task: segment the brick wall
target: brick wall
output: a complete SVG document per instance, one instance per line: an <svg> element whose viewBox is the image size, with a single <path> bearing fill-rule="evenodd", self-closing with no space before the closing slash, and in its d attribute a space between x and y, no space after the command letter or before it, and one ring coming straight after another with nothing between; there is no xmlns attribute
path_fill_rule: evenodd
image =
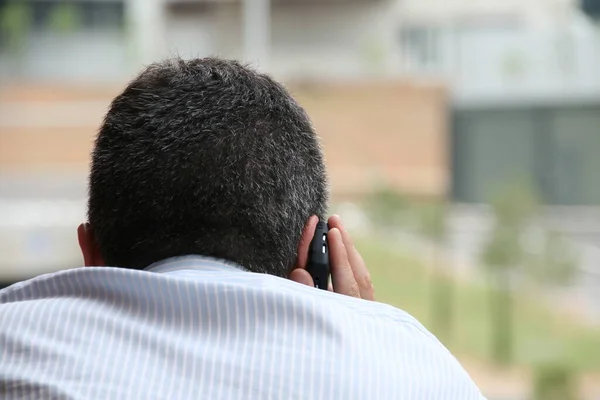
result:
<svg viewBox="0 0 600 400"><path fill-rule="evenodd" d="M111 98L118 93L118 88L89 88L45 87L5 87L0 90L0 170L44 172L55 168L72 172L86 172L93 139Z"/></svg>
<svg viewBox="0 0 600 400"><path fill-rule="evenodd" d="M390 81L384 82L346 83L319 85L289 85L292 92L307 110L322 140L331 177L334 195L343 196L361 194L382 182L416 194L434 195L443 193L448 183L447 152L447 100L445 90L439 86ZM0 171L48 172L55 168L84 174L87 170L94 136L111 99L120 88L97 88L11 87L0 90Z"/></svg>
<svg viewBox="0 0 600 400"><path fill-rule="evenodd" d="M444 192L448 184L447 145L447 119L448 109L446 92L441 86L419 85L408 82L391 81L302 87L292 90L307 110L322 140L330 172L334 194L344 195L361 194L382 183L392 185L410 193L424 195L438 195Z"/></svg>

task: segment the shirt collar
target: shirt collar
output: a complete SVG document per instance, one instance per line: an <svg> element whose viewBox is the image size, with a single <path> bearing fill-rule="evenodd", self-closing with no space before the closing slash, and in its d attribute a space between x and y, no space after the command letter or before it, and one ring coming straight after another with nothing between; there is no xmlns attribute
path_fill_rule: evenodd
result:
<svg viewBox="0 0 600 400"><path fill-rule="evenodd" d="M211 271L247 271L245 268L233 262L221 259L206 256L196 255L188 255L169 258L156 262L144 269L146 271L164 273L173 271L188 270Z"/></svg>

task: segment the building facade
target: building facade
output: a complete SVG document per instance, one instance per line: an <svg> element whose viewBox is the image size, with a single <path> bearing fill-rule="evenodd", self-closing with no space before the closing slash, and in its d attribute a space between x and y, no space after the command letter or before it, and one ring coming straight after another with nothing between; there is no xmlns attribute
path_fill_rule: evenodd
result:
<svg viewBox="0 0 600 400"><path fill-rule="evenodd" d="M394 3L387 0L304 1L296 0L211 1L143 0L79 0L68 3L60 3L47 0L27 0L20 2L0 0L1 19L15 21L4 24L6 40L0 54L0 72L4 78L32 81L74 82L97 81L118 81L126 79L143 65L170 56L195 57L218 56L249 61L283 79L308 76L353 77L394 70L393 57L385 57L394 53L395 22L390 9ZM19 45L8 46L8 40Z"/></svg>

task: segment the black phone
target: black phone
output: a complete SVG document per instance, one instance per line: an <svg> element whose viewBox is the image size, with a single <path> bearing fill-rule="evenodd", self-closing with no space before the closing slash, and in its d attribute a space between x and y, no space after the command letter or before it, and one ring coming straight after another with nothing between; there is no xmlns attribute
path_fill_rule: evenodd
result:
<svg viewBox="0 0 600 400"><path fill-rule="evenodd" d="M315 233L310 245L306 269L312 277L316 288L328 290L329 277L330 273L329 250L327 239L328 229L327 222L319 221L315 229Z"/></svg>

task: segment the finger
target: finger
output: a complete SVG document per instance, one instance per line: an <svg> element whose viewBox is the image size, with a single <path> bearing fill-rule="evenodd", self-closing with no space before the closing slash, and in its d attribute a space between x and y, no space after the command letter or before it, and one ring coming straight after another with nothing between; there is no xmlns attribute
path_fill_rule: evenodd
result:
<svg viewBox="0 0 600 400"><path fill-rule="evenodd" d="M360 298L360 290L351 267L341 234L338 228L332 228L328 234L328 239L331 273L334 292Z"/></svg>
<svg viewBox="0 0 600 400"><path fill-rule="evenodd" d="M316 215L312 215L308 220L302 232L298 247L297 259L295 268L300 268L305 269L306 267L308 256L310 244L314 236L315 229L319 219Z"/></svg>
<svg viewBox="0 0 600 400"><path fill-rule="evenodd" d="M312 278L308 272L305 269L297 268L291 271L289 279L298 283L313 287L314 287L314 283Z"/></svg>
<svg viewBox="0 0 600 400"><path fill-rule="evenodd" d="M362 257L356 248L352 239L345 227L340 216L338 215L334 215L329 218L328 223L330 228L336 228L340 231L344 245L345 245L349 262L360 290L361 298L370 300L374 300L374 288L371 279L370 274Z"/></svg>

